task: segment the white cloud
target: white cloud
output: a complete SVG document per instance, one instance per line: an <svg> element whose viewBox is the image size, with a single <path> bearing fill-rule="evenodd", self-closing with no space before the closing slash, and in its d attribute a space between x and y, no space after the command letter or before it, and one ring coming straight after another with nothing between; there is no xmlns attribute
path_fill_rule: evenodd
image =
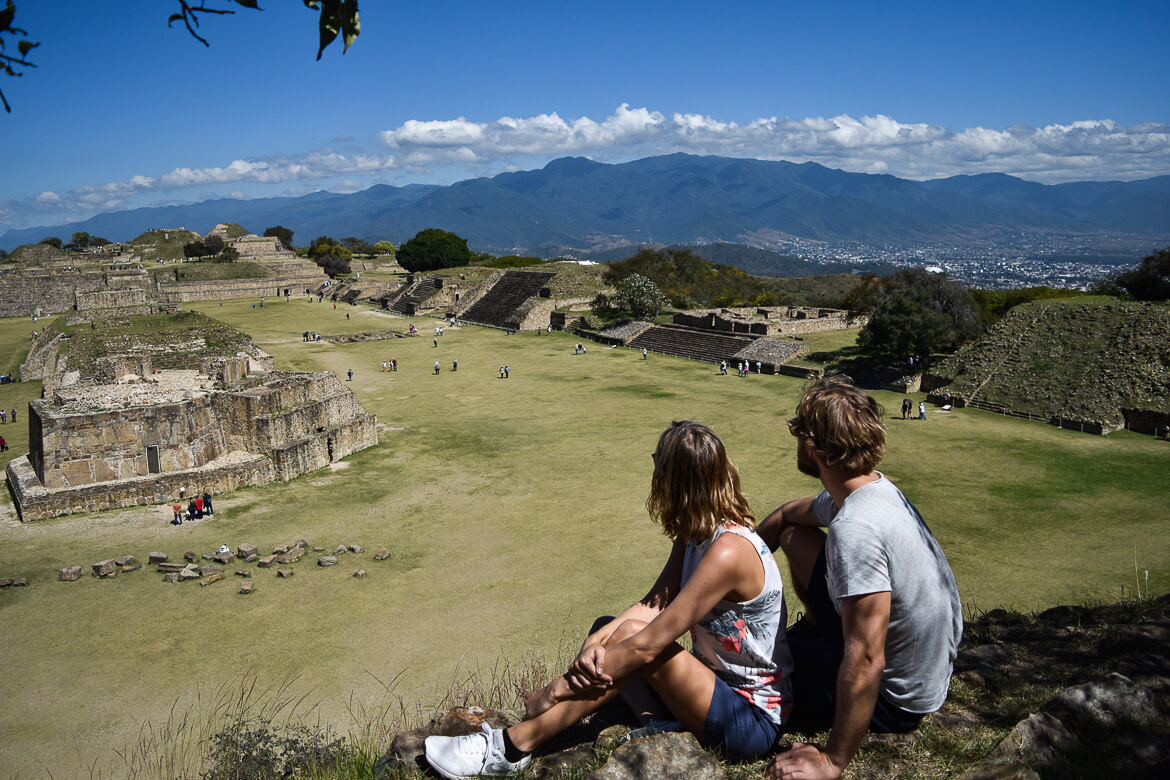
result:
<svg viewBox="0 0 1170 780"><path fill-rule="evenodd" d="M222 195L249 183L252 198L264 186L272 194L300 194L324 187L334 191L354 191L391 176L399 183L436 179L438 170L446 180L535 168L559 156L578 155L609 163L674 152L809 162L857 172L887 173L915 180L968 173L1001 172L1048 183L1089 179L1134 179L1170 173L1170 124L1151 122L1125 127L1112 120L1085 120L1039 127L1016 125L1002 129L979 127L955 129L924 123L905 123L889 116L761 117L742 123L697 113L670 113L622 104L606 117L565 119L555 112L478 122L462 117L446 120L411 120L377 134L388 154L342 153L328 148L297 155L280 155L201 168L179 167L157 175L140 174L121 181L81 186L65 193L49 192L21 200L0 201L0 228L50 221L56 223L150 202L176 202L189 187Z"/></svg>

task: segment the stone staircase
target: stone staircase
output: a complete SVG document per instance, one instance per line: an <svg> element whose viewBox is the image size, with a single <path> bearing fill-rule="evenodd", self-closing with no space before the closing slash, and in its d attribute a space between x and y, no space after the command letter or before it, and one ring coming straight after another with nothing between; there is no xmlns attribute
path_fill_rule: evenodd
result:
<svg viewBox="0 0 1170 780"><path fill-rule="evenodd" d="M644 348L648 351L712 363L718 363L724 360L734 363L734 356L752 344L754 340L749 337L676 325L655 325L641 332L628 342L627 346L639 350Z"/></svg>
<svg viewBox="0 0 1170 780"><path fill-rule="evenodd" d="M415 316L423 307L424 301L439 291L441 283L437 277L423 277L418 279L412 284L405 288L397 298L389 302L387 309L406 316Z"/></svg>
<svg viewBox="0 0 1170 780"><path fill-rule="evenodd" d="M550 280L555 277L556 273L536 272L508 271L486 293L459 317L461 321L500 328L517 327L517 310L528 300L539 295L541 289L547 286Z"/></svg>

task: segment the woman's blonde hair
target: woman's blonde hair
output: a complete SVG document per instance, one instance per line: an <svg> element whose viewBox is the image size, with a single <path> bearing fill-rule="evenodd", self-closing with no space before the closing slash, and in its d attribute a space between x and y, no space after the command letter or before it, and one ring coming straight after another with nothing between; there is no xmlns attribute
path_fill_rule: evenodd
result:
<svg viewBox="0 0 1170 780"><path fill-rule="evenodd" d="M700 423L689 421L674 422L660 436L654 456L655 466L647 508L651 516L672 540L703 542L712 537L718 524L728 521L754 530L755 522L747 502L741 492L739 472L726 453L723 443L710 428Z"/></svg>

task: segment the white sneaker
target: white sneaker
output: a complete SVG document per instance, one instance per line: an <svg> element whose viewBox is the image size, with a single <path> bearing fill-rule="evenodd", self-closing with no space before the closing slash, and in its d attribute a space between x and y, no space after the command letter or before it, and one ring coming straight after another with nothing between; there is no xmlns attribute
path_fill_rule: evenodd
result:
<svg viewBox="0 0 1170 780"><path fill-rule="evenodd" d="M425 740L425 755L428 762L440 775L451 780L484 776L509 776L524 770L531 761L531 755L526 756L516 763L505 760L502 729L491 728L487 723L482 723L482 732L456 737L429 736Z"/></svg>

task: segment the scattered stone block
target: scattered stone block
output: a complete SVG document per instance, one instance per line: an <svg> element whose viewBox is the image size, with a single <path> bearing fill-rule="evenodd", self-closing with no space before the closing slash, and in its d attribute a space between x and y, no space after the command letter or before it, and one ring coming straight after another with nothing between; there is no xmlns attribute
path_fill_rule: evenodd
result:
<svg viewBox="0 0 1170 780"><path fill-rule="evenodd" d="M309 543L303 539L298 539L293 546L302 548L307 550Z"/></svg>
<svg viewBox="0 0 1170 780"><path fill-rule="evenodd" d="M278 578L289 578L294 575L294 571L290 569L281 569L277 571Z"/></svg>
<svg viewBox="0 0 1170 780"><path fill-rule="evenodd" d="M194 562L198 559L198 555L193 551L186 551L184 554L184 558L189 562Z"/></svg>
<svg viewBox="0 0 1170 780"><path fill-rule="evenodd" d="M259 558L258 553L254 553L249 555L244 558L244 562L249 563L256 562Z"/></svg>
<svg viewBox="0 0 1170 780"><path fill-rule="evenodd" d="M218 571L200 581L200 586L207 586L220 580L224 579L224 575L222 571Z"/></svg>
<svg viewBox="0 0 1170 780"><path fill-rule="evenodd" d="M252 555L258 555L258 546L251 544L242 544L238 546L236 554L238 558L245 559Z"/></svg>
<svg viewBox="0 0 1170 780"><path fill-rule="evenodd" d="M135 563L129 565L123 566L121 570L123 574L124 573L135 571L141 568L140 564Z"/></svg>
<svg viewBox="0 0 1170 780"><path fill-rule="evenodd" d="M136 558L132 555L126 555L115 559L115 563L119 566L124 567L136 564Z"/></svg>
<svg viewBox="0 0 1170 780"><path fill-rule="evenodd" d="M60 581L67 582L77 581L80 577L82 572L82 567L78 566L72 566L70 567L65 567L58 570L58 578Z"/></svg>
<svg viewBox="0 0 1170 780"><path fill-rule="evenodd" d="M278 556L274 554L259 558L257 565L261 568L267 568L272 566L277 560Z"/></svg>
<svg viewBox="0 0 1170 780"><path fill-rule="evenodd" d="M200 567L200 571L201 575L206 576L222 572L223 571L222 567L216 564L208 564Z"/></svg>
<svg viewBox="0 0 1170 780"><path fill-rule="evenodd" d="M12 581L13 587L27 587L27 582L25 578L17 578Z"/></svg>
<svg viewBox="0 0 1170 780"><path fill-rule="evenodd" d="M164 575L164 581L167 583L177 583L179 580L179 572L166 572Z"/></svg>
<svg viewBox="0 0 1170 780"><path fill-rule="evenodd" d="M153 551L148 554L148 563L152 565L167 562L169 559L166 553Z"/></svg>
<svg viewBox="0 0 1170 780"><path fill-rule="evenodd" d="M211 559L221 564L226 565L230 563L235 557L229 552L224 552L222 553L217 553L211 557Z"/></svg>
<svg viewBox="0 0 1170 780"><path fill-rule="evenodd" d="M337 558L334 556L328 555L318 557L318 565L323 567L332 566L337 564Z"/></svg>
<svg viewBox="0 0 1170 780"><path fill-rule="evenodd" d="M359 570L354 571L353 576L356 578L363 578L367 576L366 572L362 569L357 569Z"/></svg>
<svg viewBox="0 0 1170 780"><path fill-rule="evenodd" d="M283 564L292 564L297 562L302 556L304 552L302 548L294 548L278 558L278 563Z"/></svg>
<svg viewBox="0 0 1170 780"><path fill-rule="evenodd" d="M245 581L240 584L239 594L250 594L254 592L254 587L253 582L249 581Z"/></svg>
<svg viewBox="0 0 1170 780"><path fill-rule="evenodd" d="M176 573L186 568L186 565L175 563L165 563L158 563L158 571L167 572L174 572Z"/></svg>
<svg viewBox="0 0 1170 780"><path fill-rule="evenodd" d="M349 549L344 545L340 545L334 550L333 555L338 555L345 554Z"/></svg>
<svg viewBox="0 0 1170 780"><path fill-rule="evenodd" d="M351 553L358 554L362 553L365 549L359 545L349 545L348 549Z"/></svg>
<svg viewBox="0 0 1170 780"><path fill-rule="evenodd" d="M701 747L695 737L688 732L671 732L634 740L618 747L603 766L589 775L587 780L630 780L643 777L684 777L696 780L722 780L727 776L716 758Z"/></svg>
<svg viewBox="0 0 1170 780"><path fill-rule="evenodd" d="M275 547L273 551L273 555L281 555L285 554L289 552L289 545L280 545Z"/></svg>
<svg viewBox="0 0 1170 780"><path fill-rule="evenodd" d="M318 546L312 549L316 552L324 552L326 548Z"/></svg>
<svg viewBox="0 0 1170 780"><path fill-rule="evenodd" d="M374 560L378 561L387 560L390 556L390 551L384 548L377 552L374 556Z"/></svg>
<svg viewBox="0 0 1170 780"><path fill-rule="evenodd" d="M108 559L92 564L93 575L100 577L108 577L116 574L117 568L114 559Z"/></svg>
<svg viewBox="0 0 1170 780"><path fill-rule="evenodd" d="M197 569L189 568L185 568L176 574L179 581L187 581L199 579L201 575Z"/></svg>
<svg viewBox="0 0 1170 780"><path fill-rule="evenodd" d="M207 561L215 560L216 554L205 553L200 557L204 560L209 560Z"/></svg>
<svg viewBox="0 0 1170 780"><path fill-rule="evenodd" d="M445 736L460 736L475 733L481 731L481 724L487 722L492 728L506 728L515 725L516 721L506 713L496 710L486 710L477 706L456 706L451 709L438 720L432 721L433 733Z"/></svg>
<svg viewBox="0 0 1170 780"><path fill-rule="evenodd" d="M0 588L7 587L13 584L13 580L9 578L0 578Z"/></svg>
<svg viewBox="0 0 1170 780"><path fill-rule="evenodd" d="M245 578L250 578L250 570L236 570L235 573L236 575L241 576Z"/></svg>

